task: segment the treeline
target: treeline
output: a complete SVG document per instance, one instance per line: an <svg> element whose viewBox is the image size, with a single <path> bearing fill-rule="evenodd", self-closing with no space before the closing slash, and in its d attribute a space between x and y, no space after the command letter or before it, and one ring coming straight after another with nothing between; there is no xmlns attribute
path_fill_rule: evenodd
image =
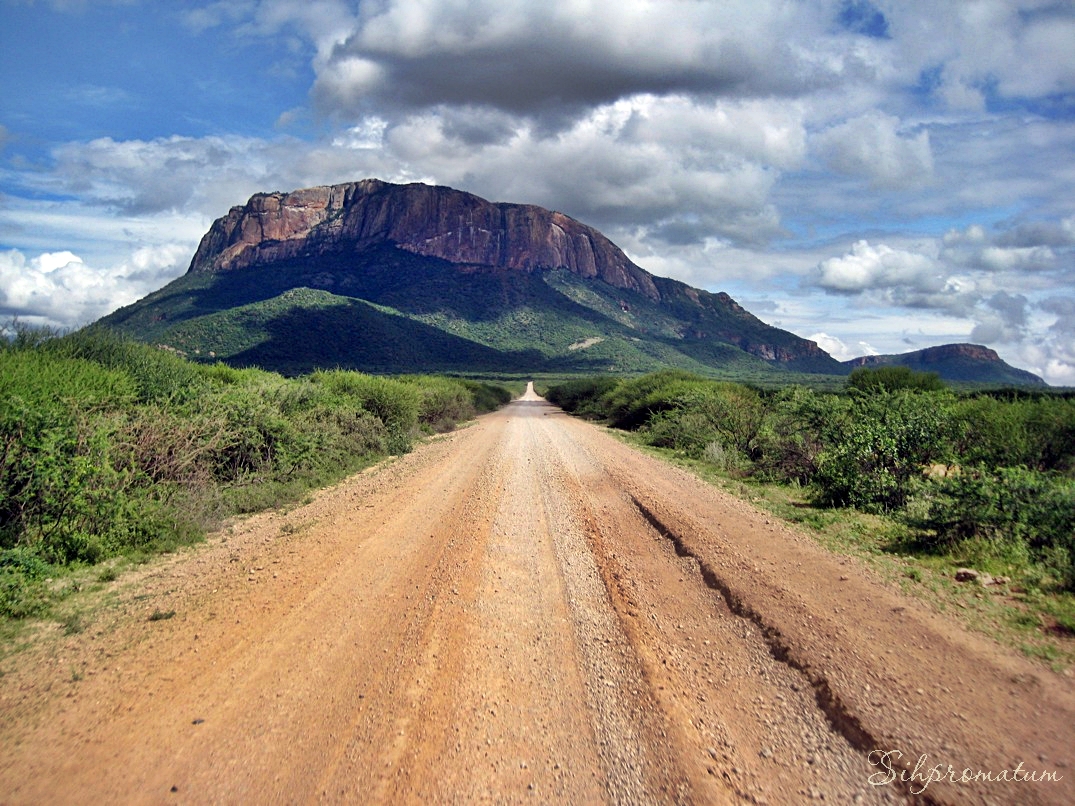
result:
<svg viewBox="0 0 1075 806"><path fill-rule="evenodd" d="M11 339L0 340L0 615L23 616L44 610L47 598L41 582L73 564L91 564L119 554L158 551L196 540L228 516L295 502L315 487L334 482L383 456L407 452L419 435L449 430L461 421L509 402L512 393L501 386L434 376L380 377L345 371L320 371L294 380L260 370L194 364L178 356L101 331L87 330L61 337L20 327Z"/></svg>
<svg viewBox="0 0 1075 806"><path fill-rule="evenodd" d="M908 525L917 548L944 553L960 548L960 555L1000 558L1017 565L1035 564L1059 587L1075 591L1075 397L1015 391L956 395L933 375L898 367L855 370L842 393L821 393L797 385L771 392L669 370L632 379L597 378L574 380L551 388L546 397L568 411L606 421L617 428L635 431L650 445L668 448L740 476L804 486L816 506L853 508L892 515Z"/></svg>

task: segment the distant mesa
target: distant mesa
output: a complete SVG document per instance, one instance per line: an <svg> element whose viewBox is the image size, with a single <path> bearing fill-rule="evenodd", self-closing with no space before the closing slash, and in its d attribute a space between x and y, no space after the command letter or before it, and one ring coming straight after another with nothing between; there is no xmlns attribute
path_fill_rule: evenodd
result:
<svg viewBox="0 0 1075 806"><path fill-rule="evenodd" d="M151 295L104 318L101 323L147 342L168 345L200 360L212 355L233 365L254 365L293 374L328 365L377 372L507 372L634 373L672 367L705 374L778 381L793 372L845 376L853 366L836 361L814 342L762 322L723 292L713 293L649 273L635 264L602 233L566 215L533 205L494 203L453 188L367 180L288 192L259 193L215 221L202 239L186 274ZM1008 365L969 355L931 363L943 377ZM1028 372L1019 383L1035 383Z"/></svg>
<svg viewBox="0 0 1075 806"><path fill-rule="evenodd" d="M1044 380L1035 374L1011 366L1004 362L994 350L982 345L966 343L958 343L932 347L897 355L873 355L856 358L844 363L850 368L888 366L903 366L919 371L936 372L943 380L1018 386L1046 386Z"/></svg>

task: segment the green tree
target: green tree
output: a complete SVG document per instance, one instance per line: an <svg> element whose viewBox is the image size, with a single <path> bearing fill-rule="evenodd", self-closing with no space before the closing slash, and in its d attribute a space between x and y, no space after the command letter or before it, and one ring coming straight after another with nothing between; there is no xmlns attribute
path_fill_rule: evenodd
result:
<svg viewBox="0 0 1075 806"><path fill-rule="evenodd" d="M946 388L938 374L930 372L920 372L901 365L885 365L874 368L860 367L852 371L846 383L848 389L868 393L895 392L900 390L939 391Z"/></svg>
<svg viewBox="0 0 1075 806"><path fill-rule="evenodd" d="M818 471L815 477L821 503L834 506L852 506L868 510L888 511L901 507L909 496L911 480L920 477L926 466L951 459L952 397L944 393L919 393L903 390L895 393L881 392L855 401L842 428L830 435L831 442L818 458Z"/></svg>

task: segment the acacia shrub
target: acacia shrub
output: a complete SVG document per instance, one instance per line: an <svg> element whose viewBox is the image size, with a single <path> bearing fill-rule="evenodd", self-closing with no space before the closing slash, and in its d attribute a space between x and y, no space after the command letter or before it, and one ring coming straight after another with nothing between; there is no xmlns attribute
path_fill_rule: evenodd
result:
<svg viewBox="0 0 1075 806"><path fill-rule="evenodd" d="M847 418L840 429L831 431L826 446L817 457L817 470L813 478L819 503L831 506L850 506L870 511L891 511L901 508L910 494L911 482L922 474L923 469L931 464L951 461L952 429L951 405L954 398L948 393L925 393L906 391L860 396L852 401Z"/></svg>
<svg viewBox="0 0 1075 806"><path fill-rule="evenodd" d="M960 400L954 410L958 434L958 452L967 464L991 467L1012 467L1021 466L1042 471L1075 472L1075 398L1046 395L1031 397L1014 396L1007 399L991 395L980 395Z"/></svg>
<svg viewBox="0 0 1075 806"><path fill-rule="evenodd" d="M953 551L961 544L974 541L1028 551L1032 558L1051 568L1064 587L1075 592L1075 480L1019 467L996 469L978 466L962 468L949 476L921 480L904 516L906 521L919 530L918 542L929 550Z"/></svg>
<svg viewBox="0 0 1075 806"><path fill-rule="evenodd" d="M702 458L706 456L719 457L719 463L728 467L739 465L743 459L755 459L759 448L758 439L765 417L762 399L755 390L738 384L700 379L680 380L660 389L660 397L654 392L649 395L650 405L658 410L643 427L648 441L655 446L673 448L695 458Z"/></svg>
<svg viewBox="0 0 1075 806"><path fill-rule="evenodd" d="M904 390L929 391L940 391L946 388L939 375L933 372L921 372L902 365L884 365L876 367L858 367L850 373L846 382L847 389L871 394Z"/></svg>
<svg viewBox="0 0 1075 806"><path fill-rule="evenodd" d="M845 396L818 393L805 386L788 386L764 397L765 419L757 440L758 448L753 473L758 478L807 486L814 481L821 453L838 438L851 416L852 401Z"/></svg>
<svg viewBox="0 0 1075 806"><path fill-rule="evenodd" d="M170 400L177 403L194 399L207 389L207 383L202 368L178 355L162 349L155 349L103 328L91 327L43 343L42 347L47 351L63 357L85 360L104 368L124 373L134 385L140 402Z"/></svg>
<svg viewBox="0 0 1075 806"><path fill-rule="evenodd" d="M546 399L570 413L594 419L606 419L609 415L611 393L620 385L621 380L611 376L596 376L592 377L572 379L552 386L547 390Z"/></svg>
<svg viewBox="0 0 1075 806"><path fill-rule="evenodd" d="M136 395L133 383L124 373L100 368L92 362L49 355L40 350L0 349L0 486L0 549L33 543L48 560L62 562L97 559L117 533L127 527L116 520L124 511L123 489L126 481L110 461L109 437L119 422L112 412L116 404L130 404Z"/></svg>
<svg viewBox="0 0 1075 806"><path fill-rule="evenodd" d="M358 408L367 411L379 419L388 432L388 450L392 453L404 453L410 450L418 431L418 421L421 401L419 391L414 385L390 378L343 370L317 370L310 377L312 382L323 385Z"/></svg>
<svg viewBox="0 0 1075 806"><path fill-rule="evenodd" d="M417 420L421 428L427 432L440 433L452 430L460 422L470 419L477 413L472 392L461 381L441 376L412 375L399 377L400 381L414 386L419 393Z"/></svg>
<svg viewBox="0 0 1075 806"><path fill-rule="evenodd" d="M653 415L676 407L675 400L704 381L700 377L681 370L663 370L635 378L622 380L603 395L602 400L608 418L614 427L630 430L636 430L647 422Z"/></svg>
<svg viewBox="0 0 1075 806"><path fill-rule="evenodd" d="M512 392L505 386L492 382L467 379L457 379L470 393L474 406L479 413L492 412L510 403L513 398Z"/></svg>

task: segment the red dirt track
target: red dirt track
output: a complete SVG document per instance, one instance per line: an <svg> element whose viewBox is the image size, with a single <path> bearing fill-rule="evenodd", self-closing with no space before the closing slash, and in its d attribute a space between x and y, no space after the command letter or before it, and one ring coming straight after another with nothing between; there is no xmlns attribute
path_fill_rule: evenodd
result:
<svg viewBox="0 0 1075 806"><path fill-rule="evenodd" d="M964 630L896 592L850 559L831 554L776 520L564 413L532 395L326 491L302 509L253 517L192 550L155 562L112 583L121 604L100 609L80 634L46 636L4 661L0 687L0 803L697 803L904 802L914 793L940 803L1075 804L1075 687L1071 681ZM935 765L954 774L1009 771L1008 781L928 781ZM875 751L892 751L893 776L918 768L918 779L874 785L890 776ZM1010 781L1019 763L1025 773L1055 773L1062 781Z"/></svg>

